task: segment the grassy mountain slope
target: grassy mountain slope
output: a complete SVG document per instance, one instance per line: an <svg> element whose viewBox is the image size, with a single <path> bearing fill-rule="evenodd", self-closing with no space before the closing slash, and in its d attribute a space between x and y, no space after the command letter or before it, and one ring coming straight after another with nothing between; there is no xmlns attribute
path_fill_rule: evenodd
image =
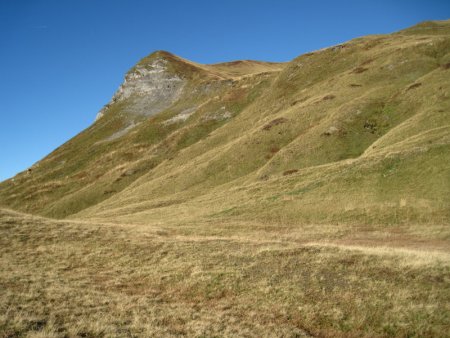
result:
<svg viewBox="0 0 450 338"><path fill-rule="evenodd" d="M159 165L163 161L173 157L182 149L205 137L213 130L224 124L258 96L265 85L266 78L270 78L276 66L269 64L266 72L241 79L246 67L239 67L237 80L232 76L224 75L213 66L203 67L184 60L166 52L157 52L140 61L139 66L146 67L155 59L167 60L167 73L178 74L186 81L184 91L179 100L152 117L129 112L136 104L131 96L121 101L112 101L106 107L105 116L97 120L94 124L32 167L29 172L22 172L14 178L1 184L1 203L16 209L57 217L63 217L83 209L109 197L122 189L144 173ZM234 65L221 65L226 71L233 72ZM264 63L255 62L258 70L264 70ZM248 61L250 74L255 71ZM137 67L133 67L128 74L133 74ZM246 83L249 89L241 89Z"/></svg>
<svg viewBox="0 0 450 338"><path fill-rule="evenodd" d="M272 218L295 222L430 223L449 223L450 179L448 166L449 148L449 84L448 67L450 47L448 30L440 30L440 34L398 34L357 39L342 45L299 57L291 62L275 77L262 95L232 120L214 131L205 139L185 149L177 156L144 175L121 193L83 212L79 216L117 218L120 214L125 219L152 219L159 213L175 212L184 203L192 210L199 210L198 216L211 217L219 213L235 218L267 220Z"/></svg>
<svg viewBox="0 0 450 338"><path fill-rule="evenodd" d="M162 211L176 214L181 205L198 210L197 216L208 219L218 214L239 219L282 219L294 222L445 223L449 221L449 110L450 26L448 22L425 23L391 35L369 36L301 56L286 64L240 61L211 65L200 65L165 52L157 52L143 59L128 73L127 78L143 69L154 69L154 60L165 60L165 74L180 78L184 83L181 95L160 112L148 116L135 109L147 107L132 95L107 105L103 115L89 128L42 160L31 170L1 184L0 199L2 205L19 210L55 217L93 217L115 219L120 216L129 220L155 217Z"/></svg>

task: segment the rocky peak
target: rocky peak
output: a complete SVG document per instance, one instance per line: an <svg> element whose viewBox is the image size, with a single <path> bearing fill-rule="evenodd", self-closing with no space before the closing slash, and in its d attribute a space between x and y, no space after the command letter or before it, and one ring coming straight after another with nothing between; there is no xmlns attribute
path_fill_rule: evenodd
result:
<svg viewBox="0 0 450 338"><path fill-rule="evenodd" d="M180 97L186 81L181 77L170 69L170 63L175 56L167 52L158 51L143 59L126 74L124 81L113 96L111 100L98 114L96 120L104 116L111 105L125 100L129 101L126 109L128 113L147 116L155 114L165 109L173 103Z"/></svg>
<svg viewBox="0 0 450 338"><path fill-rule="evenodd" d="M156 92L163 94L164 97L181 89L183 81L179 76L168 71L167 60L163 58L155 58L152 62L138 65L128 72L123 83L113 97L112 101L118 101L126 99L132 96L137 96L157 94Z"/></svg>

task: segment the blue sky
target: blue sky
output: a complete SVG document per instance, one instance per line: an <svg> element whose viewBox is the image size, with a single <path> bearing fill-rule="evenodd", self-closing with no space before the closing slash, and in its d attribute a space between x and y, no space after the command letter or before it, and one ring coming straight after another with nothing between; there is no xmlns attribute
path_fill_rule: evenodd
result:
<svg viewBox="0 0 450 338"><path fill-rule="evenodd" d="M287 61L303 53L339 43L362 35L393 32L425 20L440 20L450 18L450 1L423 0L369 1L236 0L206 1L70 0L0 0L0 181L22 171L91 124L100 108L108 101L122 81L125 72L141 58L155 50L167 50L188 59L203 63L211 63L241 59L253 59L271 61Z"/></svg>

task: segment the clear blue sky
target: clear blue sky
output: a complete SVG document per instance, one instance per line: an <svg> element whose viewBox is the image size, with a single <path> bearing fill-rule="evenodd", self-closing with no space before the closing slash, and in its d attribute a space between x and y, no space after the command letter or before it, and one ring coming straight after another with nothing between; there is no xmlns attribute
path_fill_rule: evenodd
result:
<svg viewBox="0 0 450 338"><path fill-rule="evenodd" d="M425 20L450 19L450 1L380 0L367 1L237 0L182 1L94 0L0 0L0 181L22 171L91 124L97 112L110 98L122 81L125 72L141 58L155 50L163 49L200 63L212 63L237 59L253 59L271 61L286 61L306 52L342 42L362 35L393 32Z"/></svg>

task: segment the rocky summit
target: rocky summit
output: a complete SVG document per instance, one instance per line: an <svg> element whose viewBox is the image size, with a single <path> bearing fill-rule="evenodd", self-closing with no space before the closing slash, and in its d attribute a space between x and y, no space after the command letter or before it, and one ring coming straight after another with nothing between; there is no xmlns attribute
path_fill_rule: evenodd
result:
<svg viewBox="0 0 450 338"><path fill-rule="evenodd" d="M162 111L179 99L185 81L176 74L172 74L168 71L167 66L168 59L158 55L163 53L155 53L155 57L151 61L137 66L127 74L123 83L114 95L111 101L97 114L97 119L103 116L103 115L113 103L119 102L128 99L130 102L125 113L130 114L145 115L149 116Z"/></svg>

